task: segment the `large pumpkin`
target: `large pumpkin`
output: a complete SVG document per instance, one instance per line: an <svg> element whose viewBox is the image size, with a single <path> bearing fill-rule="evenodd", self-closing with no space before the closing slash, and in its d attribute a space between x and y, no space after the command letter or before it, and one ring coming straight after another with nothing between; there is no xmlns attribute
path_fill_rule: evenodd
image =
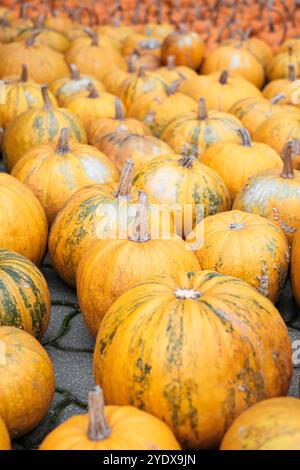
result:
<svg viewBox="0 0 300 470"><path fill-rule="evenodd" d="M24 43L19 41L13 42L9 44L0 45L1 62L0 63L0 79L9 75L18 74L21 68L22 64L24 64L28 67L29 78L39 83L49 83L61 77L68 75L68 68L63 56L59 53L43 45L39 45L35 43L35 38L38 33L36 32L31 35L28 38Z"/></svg>
<svg viewBox="0 0 300 470"><path fill-rule="evenodd" d="M163 156L153 160L147 164L138 171L134 180L135 185L145 191L155 200L162 204L166 204L174 213L178 235L187 236L193 228L197 222L201 221L204 217L230 209L230 199L228 191L224 183L217 173L201 163L193 156L183 156L172 154Z"/></svg>
<svg viewBox="0 0 300 470"><path fill-rule="evenodd" d="M300 400L295 398L286 397L264 400L247 410L239 416L229 428L222 441L221 450L300 450Z"/></svg>
<svg viewBox="0 0 300 470"><path fill-rule="evenodd" d="M278 296L285 284L289 263L289 252L287 240L282 230L272 222L262 217L237 210L233 210L205 218L198 229L199 233L203 233L203 239L201 244L195 248L195 253L202 268L241 278L257 289L263 295L276 302ZM189 240L193 241L195 235L191 234Z"/></svg>
<svg viewBox="0 0 300 470"><path fill-rule="evenodd" d="M168 144L161 140L152 136L142 135L135 133L121 132L117 131L105 135L101 138L99 140L93 141L93 145L106 155L108 155L110 160L115 164L120 172L126 160L131 159L135 164L135 171L137 171L143 166L152 160L158 158L159 156L172 153L172 149Z"/></svg>
<svg viewBox="0 0 300 470"><path fill-rule="evenodd" d="M66 127L70 128L71 137L79 142L85 143L87 139L85 130L82 124L76 116L71 112L63 108L55 108L50 101L46 86L42 86L42 90L44 102L43 108L33 108L26 111L19 115L11 122L6 131L3 142L3 156L4 164L7 170L11 171L13 167L28 150L33 146L47 143L58 140L61 129Z"/></svg>
<svg viewBox="0 0 300 470"><path fill-rule="evenodd" d="M50 359L46 352L40 344L34 337L18 328L12 327L0 326L0 333L1 354L0 367L0 372L1 376L0 387L0 415L3 419L7 427L12 439L19 437L27 433L37 426L47 413L54 395L54 373L52 364Z"/></svg>
<svg viewBox="0 0 300 470"><path fill-rule="evenodd" d="M217 142L240 142L240 138L237 132L242 125L240 121L229 113L225 113L218 111L211 111L207 112L206 105L206 101L203 97L199 99L198 107L198 111L183 115L175 119L169 123L161 135L162 140L166 141L174 150L177 154L192 154L198 157L202 154L205 149Z"/></svg>
<svg viewBox="0 0 300 470"><path fill-rule="evenodd" d="M172 33L165 38L161 47L161 54L163 62L166 64L169 56L174 56L178 66L185 66L197 70L201 64L204 54L205 47L202 38L195 32L188 32L183 24L179 29L179 30Z"/></svg>
<svg viewBox="0 0 300 470"><path fill-rule="evenodd" d="M194 254L188 250L188 245L180 238L170 238L170 233L154 233L152 238L148 225L148 211L146 194L141 192L139 196L139 204L133 228L127 239L111 239L99 241L84 256L78 268L76 281L77 293L81 311L88 327L93 335L97 335L103 317L114 301L124 292L135 285L155 275L174 274L182 270L191 271L198 270L200 267Z"/></svg>
<svg viewBox="0 0 300 470"><path fill-rule="evenodd" d="M300 306L300 231L299 228L297 232L295 235L292 248L291 263L291 279L293 291L294 295L299 306Z"/></svg>
<svg viewBox="0 0 300 470"><path fill-rule="evenodd" d="M264 76L264 71L263 67L253 54L244 49L237 47L228 46L224 45L217 48L207 56L202 66L201 71L204 74L209 74L224 70L224 69L241 76L259 88L263 85L265 77Z"/></svg>
<svg viewBox="0 0 300 470"><path fill-rule="evenodd" d="M285 112L271 117L265 120L256 130L253 134L253 138L255 141L260 142L267 144L272 147L279 153L281 153L286 143L287 142L293 139L300 139L300 116Z"/></svg>
<svg viewBox="0 0 300 470"><path fill-rule="evenodd" d="M11 445L10 438L7 428L4 422L0 416L0 451L6 451L11 449Z"/></svg>
<svg viewBox="0 0 300 470"><path fill-rule="evenodd" d="M43 106L44 103L41 88L37 83L28 80L28 73L26 65L22 65L21 74L18 80L13 80L8 77L7 82L5 80L5 103L0 103L0 124L2 128L6 128L8 125L14 118L30 108ZM47 94L53 106L58 105L54 96L51 92Z"/></svg>
<svg viewBox="0 0 300 470"><path fill-rule="evenodd" d="M32 190L41 203L45 211L50 226L59 211L70 197L78 190L86 186L93 184L103 184L115 182L119 178L117 170L105 155L93 147L79 143L75 141L70 142L70 130L63 127L57 144L50 142L51 143L35 147L27 152L18 162L13 168L12 175L16 177Z"/></svg>
<svg viewBox="0 0 300 470"><path fill-rule="evenodd" d="M283 153L284 155L284 162L282 170L278 169L269 170L259 174L250 179L244 188L238 193L232 208L253 213L267 218L275 223L282 228L291 244L293 240L295 233L300 227L300 214L299 210L300 198L300 171L293 170L292 166L293 142L288 142Z"/></svg>
<svg viewBox="0 0 300 470"><path fill-rule="evenodd" d="M23 184L15 178L5 173L0 173L0 248L8 249L16 252L28 258L36 264L40 264L44 255L46 247L48 232L46 217L41 205L31 191Z"/></svg>
<svg viewBox="0 0 300 470"><path fill-rule="evenodd" d="M70 418L47 435L41 444L40 450L89 450L98 451L110 449L110 451L117 450L151 450L155 449L166 450L180 450L180 447L174 436L168 426L153 416L132 406L104 406L103 391L98 387L94 387L89 394L88 407L88 414L74 416Z"/></svg>
<svg viewBox="0 0 300 470"><path fill-rule="evenodd" d="M50 314L50 294L45 280L42 274L36 266L28 259L12 251L4 249L0 249L0 326L13 326L23 329L37 338L41 339L48 325Z"/></svg>
<svg viewBox="0 0 300 470"><path fill-rule="evenodd" d="M206 149L201 156L201 162L213 169L219 174L225 183L233 201L238 192L246 183L250 177L262 171L274 168L282 168L282 160L275 150L268 145L256 142L252 142L247 129L239 129L239 132L242 137L242 143L226 142L219 142Z"/></svg>
<svg viewBox="0 0 300 470"><path fill-rule="evenodd" d="M98 333L94 356L94 374L96 383L102 386L106 401L110 404L132 404L162 419L168 424L183 447L194 448L217 448L224 433L236 417L246 408L263 399L287 394L292 373L291 350L287 329L279 313L271 302L242 280L210 271L196 273L181 273L176 277L156 277L134 287L119 297L106 314Z"/></svg>
<svg viewBox="0 0 300 470"><path fill-rule="evenodd" d="M180 92L189 96L198 101L202 97L204 96L209 110L217 110L226 112L238 101L245 98L252 97L258 98L262 97L260 91L251 83L239 76L233 74L229 74L226 70L222 72L216 72L209 75L204 75L180 82Z"/></svg>

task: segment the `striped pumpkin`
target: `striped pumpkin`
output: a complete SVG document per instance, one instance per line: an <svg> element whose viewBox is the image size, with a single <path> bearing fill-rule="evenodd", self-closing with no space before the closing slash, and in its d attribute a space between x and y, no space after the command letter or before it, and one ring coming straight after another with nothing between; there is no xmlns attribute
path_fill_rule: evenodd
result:
<svg viewBox="0 0 300 470"><path fill-rule="evenodd" d="M262 92L264 97L268 99L272 99L279 94L283 94L284 96L281 101L281 104L293 104L293 96L295 96L295 91L297 99L299 97L299 93L297 91L297 83L294 82L297 80L296 76L294 64L290 64L288 70L288 77L279 79L273 80L266 84Z"/></svg>
<svg viewBox="0 0 300 470"><path fill-rule="evenodd" d="M44 108L33 108L26 111L14 119L6 130L3 143L3 156L4 164L7 170L11 171L13 167L24 154L35 145L45 144L49 142L58 140L61 129L66 127L70 128L71 137L79 142L85 143L87 139L85 130L79 119L69 111L63 108L53 108L47 91L47 87L42 86L42 90L44 101Z"/></svg>
<svg viewBox="0 0 300 470"><path fill-rule="evenodd" d="M50 315L50 294L45 280L42 274L36 266L28 259L10 250L0 249L0 326L14 326L24 330L39 339L41 339L47 328Z"/></svg>
<svg viewBox="0 0 300 470"><path fill-rule="evenodd" d="M153 278L130 289L117 299L105 316L98 333L94 356L94 381L102 386L107 404L134 405L162 419L168 424L183 447L202 449L216 448L220 443L224 433L238 415L248 407L265 398L287 394L292 374L291 349L287 329L279 313L271 302L242 280L210 271L195 273L181 273L175 278L170 276Z"/></svg>
<svg viewBox="0 0 300 470"><path fill-rule="evenodd" d="M4 451L9 450L11 449L11 445L10 438L7 428L4 422L0 416L0 451Z"/></svg>

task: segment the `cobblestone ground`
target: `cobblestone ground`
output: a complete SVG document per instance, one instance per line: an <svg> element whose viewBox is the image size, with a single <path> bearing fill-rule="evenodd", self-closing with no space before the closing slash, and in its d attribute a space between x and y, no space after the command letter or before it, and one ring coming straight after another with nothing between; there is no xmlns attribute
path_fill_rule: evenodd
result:
<svg viewBox="0 0 300 470"><path fill-rule="evenodd" d="M75 291L64 284L56 274L52 268L47 256L41 268L46 278L51 293L52 305L51 318L48 330L42 342L43 345L48 352L54 364L56 380L56 391L54 400L48 414L35 430L13 443L15 449L35 449L48 432L74 414L85 413L87 408L87 394L93 385L92 356L94 345L94 339L89 333L85 326L79 308ZM290 391L290 396L298 396L299 390L300 362L300 311L295 307L290 287L288 283L277 306L288 326L293 349L294 373Z"/></svg>

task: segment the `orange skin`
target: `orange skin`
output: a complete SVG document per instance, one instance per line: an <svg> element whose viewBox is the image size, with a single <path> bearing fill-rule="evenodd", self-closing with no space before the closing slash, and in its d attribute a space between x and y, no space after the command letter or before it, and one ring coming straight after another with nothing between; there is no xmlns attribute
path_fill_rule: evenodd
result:
<svg viewBox="0 0 300 470"><path fill-rule="evenodd" d="M176 64L189 67L196 70L200 67L204 54L205 47L202 38L195 32L176 31L165 38L162 44L161 53L163 63L166 64L168 56L175 56Z"/></svg>
<svg viewBox="0 0 300 470"><path fill-rule="evenodd" d="M292 247L291 264L291 279L293 290L294 295L299 306L300 306L300 231L299 228L295 235L294 240Z"/></svg>
<svg viewBox="0 0 300 470"><path fill-rule="evenodd" d="M0 416L0 451L4 451L11 450L11 446L10 437L6 426L4 422Z"/></svg>
<svg viewBox="0 0 300 470"><path fill-rule="evenodd" d="M287 113L280 113L265 120L256 130L253 134L253 140L257 142L261 142L266 144L270 146L280 154L286 142L291 140L300 138L300 117L293 114Z"/></svg>

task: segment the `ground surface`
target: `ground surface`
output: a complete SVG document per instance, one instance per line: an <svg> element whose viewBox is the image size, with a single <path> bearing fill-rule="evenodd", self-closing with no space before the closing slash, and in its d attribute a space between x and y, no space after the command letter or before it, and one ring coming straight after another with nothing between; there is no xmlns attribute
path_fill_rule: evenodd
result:
<svg viewBox="0 0 300 470"><path fill-rule="evenodd" d="M51 318L48 330L42 342L52 359L54 364L56 379L56 391L54 400L47 416L36 429L24 437L14 442L14 449L28 449L37 448L44 436L52 429L72 415L86 412L87 394L93 385L92 358L94 340L85 326L78 305L75 291L64 284L53 270L46 256L42 269L48 283L51 292L52 306ZM295 308L291 291L288 283L277 306L288 325L293 349L294 373L289 395L298 396L299 390L300 362L300 312Z"/></svg>

